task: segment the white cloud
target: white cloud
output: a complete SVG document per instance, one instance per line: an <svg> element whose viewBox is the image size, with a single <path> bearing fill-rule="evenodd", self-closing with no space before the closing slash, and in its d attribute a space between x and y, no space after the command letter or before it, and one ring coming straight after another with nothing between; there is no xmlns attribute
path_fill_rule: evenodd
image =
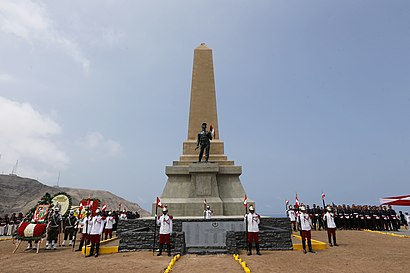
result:
<svg viewBox="0 0 410 273"><path fill-rule="evenodd" d="M16 81L16 80L12 75L8 74L0 74L0 83L12 83Z"/></svg>
<svg viewBox="0 0 410 273"><path fill-rule="evenodd" d="M38 3L33 2L29 0L2 0L0 3L0 29L5 32L13 34L25 40L30 43L34 43L39 41L54 45L62 49L77 62L81 64L84 72L88 73L90 65L90 61L84 56L81 49L76 42L69 39L57 30L52 20L48 15L44 6Z"/></svg>
<svg viewBox="0 0 410 273"><path fill-rule="evenodd" d="M53 120L37 111L28 103L21 103L4 98L0 96L0 154L2 155L0 160L1 172L10 173L17 160L19 160L18 175L27 176L36 178L49 179L58 171L66 168L69 162L69 159L65 152L61 150L53 140L53 137L61 133L61 127Z"/></svg>
<svg viewBox="0 0 410 273"><path fill-rule="evenodd" d="M100 151L108 154L114 156L120 154L122 151L122 147L120 143L110 139L105 138L101 133L97 132L90 132L81 140L81 144L86 148L90 150Z"/></svg>

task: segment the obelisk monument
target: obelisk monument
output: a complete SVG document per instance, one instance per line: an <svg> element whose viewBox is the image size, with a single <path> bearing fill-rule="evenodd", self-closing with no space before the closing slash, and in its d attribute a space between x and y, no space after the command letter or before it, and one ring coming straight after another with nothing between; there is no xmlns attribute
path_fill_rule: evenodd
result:
<svg viewBox="0 0 410 273"><path fill-rule="evenodd" d="M235 166L234 161L230 161L224 153L224 143L219 138L219 133L212 50L203 43L194 50L189 120L187 140L183 142L183 152L178 161L174 161L172 166L166 166L166 173L168 179L161 196L162 203L168 205L169 211L175 216L202 216L204 200L210 205L215 216L238 216L244 214L243 199L246 194L239 178L242 172L241 166ZM201 129L201 124L205 122L210 128L211 124L215 131L211 143L209 163L198 162L198 151L196 150L198 133ZM155 211L155 204L153 204L153 214Z"/></svg>

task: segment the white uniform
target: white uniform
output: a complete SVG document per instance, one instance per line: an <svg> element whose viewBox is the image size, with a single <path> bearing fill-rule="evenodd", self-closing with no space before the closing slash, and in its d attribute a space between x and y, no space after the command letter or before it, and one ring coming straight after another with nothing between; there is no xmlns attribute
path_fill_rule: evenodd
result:
<svg viewBox="0 0 410 273"><path fill-rule="evenodd" d="M116 222L113 216L108 216L106 219L106 224L105 229L113 229L113 226Z"/></svg>
<svg viewBox="0 0 410 273"><path fill-rule="evenodd" d="M159 233L162 234L171 234L172 232L173 223L172 222L172 218L168 215L162 215L158 218L157 219L157 225L160 225L160 228Z"/></svg>
<svg viewBox="0 0 410 273"><path fill-rule="evenodd" d="M98 235L102 233L104 228L104 221L101 216L97 215L98 216L93 217L91 221L91 230L89 234L92 235Z"/></svg>
<svg viewBox="0 0 410 273"><path fill-rule="evenodd" d="M82 233L85 234L90 234L91 229L92 225L91 221L90 220L90 216L85 216L87 217L84 217L81 223L82 227L83 225Z"/></svg>
<svg viewBox="0 0 410 273"><path fill-rule="evenodd" d="M327 211L329 212L326 212L324 216L323 215L323 220L325 220L327 224L327 227L330 228L336 228L336 226L334 218L334 214L335 213Z"/></svg>
<svg viewBox="0 0 410 273"><path fill-rule="evenodd" d="M246 219L248 223L248 232L259 232L260 217L258 214L254 213L249 213L245 215L244 220L246 224Z"/></svg>
<svg viewBox="0 0 410 273"><path fill-rule="evenodd" d="M300 223L301 227L302 230L309 231L311 230L310 219L309 215L306 213L302 212L299 214L298 221Z"/></svg>
<svg viewBox="0 0 410 273"><path fill-rule="evenodd" d="M296 220L296 214L294 210L288 210L288 216L291 222L297 221Z"/></svg>
<svg viewBox="0 0 410 273"><path fill-rule="evenodd" d="M212 211L210 210L206 210L204 211L205 217L205 219L211 219L212 217Z"/></svg>

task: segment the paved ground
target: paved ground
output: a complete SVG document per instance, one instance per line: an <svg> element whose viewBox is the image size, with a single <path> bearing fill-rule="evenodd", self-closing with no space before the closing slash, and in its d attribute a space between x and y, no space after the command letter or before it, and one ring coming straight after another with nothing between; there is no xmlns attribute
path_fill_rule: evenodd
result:
<svg viewBox="0 0 410 273"><path fill-rule="evenodd" d="M331 247L313 254L304 254L300 251L262 251L263 256L246 256L243 252L241 257L246 261L253 272L338 272L342 273L365 272L407 272L410 267L410 261L408 257L410 250L410 238L397 237L384 234L361 231L337 231L339 247ZM156 257L150 252L139 252L119 253L108 255L102 255L97 258L92 257L86 258L77 252L73 252L68 248L61 248L55 251L46 251L42 248L39 254L24 251L26 244L20 247L16 254L11 254L14 247L11 241L0 241L0 264L1 272L71 272L86 268L86 272L101 272L107 270L116 270L113 272L125 272L158 273L163 272L170 260L168 256ZM227 273L244 272L231 255L219 255L207 256L185 255L174 266L172 273L188 273L222 272ZM315 231L311 238L326 242L327 236L325 231Z"/></svg>

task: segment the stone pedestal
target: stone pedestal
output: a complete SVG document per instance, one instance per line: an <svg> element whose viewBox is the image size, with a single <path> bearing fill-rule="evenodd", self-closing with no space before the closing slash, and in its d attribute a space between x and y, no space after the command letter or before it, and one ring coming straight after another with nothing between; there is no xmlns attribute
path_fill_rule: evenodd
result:
<svg viewBox="0 0 410 273"><path fill-rule="evenodd" d="M245 192L239 178L242 172L242 168L238 166L220 165L216 163L192 163L188 165L166 166L166 173L168 180L164 188L161 198L162 203L167 205L171 214L175 216L202 216L204 208L204 199L210 205L215 216L226 216L243 215L244 211L243 200ZM155 210L155 204L153 204L153 213Z"/></svg>

